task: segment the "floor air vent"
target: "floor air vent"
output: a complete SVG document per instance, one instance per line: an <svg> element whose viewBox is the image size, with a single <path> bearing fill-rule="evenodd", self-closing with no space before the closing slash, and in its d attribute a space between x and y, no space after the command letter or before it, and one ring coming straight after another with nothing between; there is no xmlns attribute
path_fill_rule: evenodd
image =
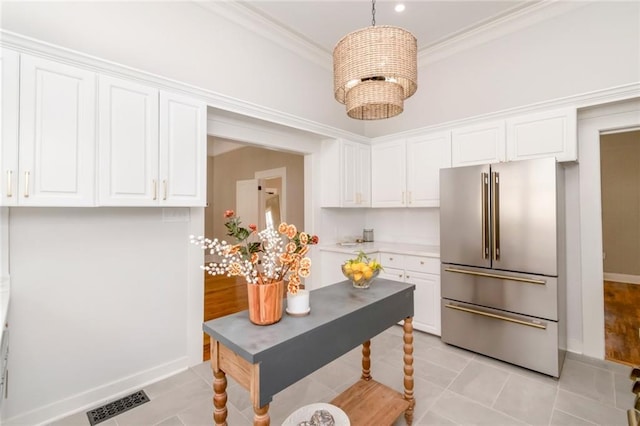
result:
<svg viewBox="0 0 640 426"><path fill-rule="evenodd" d="M87 412L87 415L91 426L98 424L131 409L149 401L150 401L145 392L141 390L132 394L119 399Z"/></svg>

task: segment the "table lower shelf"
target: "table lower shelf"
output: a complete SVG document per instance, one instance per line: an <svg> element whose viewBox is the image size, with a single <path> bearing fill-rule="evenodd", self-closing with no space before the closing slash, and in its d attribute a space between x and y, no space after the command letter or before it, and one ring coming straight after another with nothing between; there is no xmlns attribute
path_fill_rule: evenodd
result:
<svg viewBox="0 0 640 426"><path fill-rule="evenodd" d="M386 425L392 425L398 417L410 407L410 403L406 400L402 394L374 380L360 380L343 392L331 401L331 404L338 406L347 414L350 420L351 426L377 425L381 426Z"/></svg>

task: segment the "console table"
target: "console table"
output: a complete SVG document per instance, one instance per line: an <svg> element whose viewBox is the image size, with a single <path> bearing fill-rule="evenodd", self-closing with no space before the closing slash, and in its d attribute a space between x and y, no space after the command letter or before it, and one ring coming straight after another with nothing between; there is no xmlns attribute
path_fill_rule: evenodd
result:
<svg viewBox="0 0 640 426"><path fill-rule="evenodd" d="M214 409L213 419L215 425L226 425L227 410L226 375L230 375L242 386L249 391L254 411L254 425L267 426L271 423L268 410L273 395L358 346L362 343L362 377L355 384L330 402L346 412L353 426L364 425L391 425L403 411L408 424L411 424L415 402L413 394L413 329L412 325L414 285L378 278L369 289L355 289L348 280L310 291L311 314L303 317L292 317L285 314L280 322L267 326L257 326L250 322L246 311L205 322L202 329L211 337L211 366L213 371ZM370 339L403 319L404 379L404 394L399 393L373 380L370 371Z"/></svg>

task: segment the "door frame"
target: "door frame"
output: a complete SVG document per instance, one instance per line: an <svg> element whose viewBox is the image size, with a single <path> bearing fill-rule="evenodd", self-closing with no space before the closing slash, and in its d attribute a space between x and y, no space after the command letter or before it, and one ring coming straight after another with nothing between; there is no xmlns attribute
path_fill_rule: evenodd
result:
<svg viewBox="0 0 640 426"><path fill-rule="evenodd" d="M269 170L256 171L254 174L254 178L259 179L266 179L281 178L281 184L282 190L280 196L280 210L281 222L286 222L287 218L287 188L286 171L286 167L279 167L281 168L267 169Z"/></svg>
<svg viewBox="0 0 640 426"><path fill-rule="evenodd" d="M605 352L603 282L604 278L602 256L603 249L602 232L601 178L600 167L600 134L618 130L640 127L640 100L636 100L608 105L588 110L581 114L578 123L578 137L580 154L578 175L579 183L579 206L580 228L579 232L580 248L580 276L576 276L577 282L581 284L582 354L604 360ZM568 307L572 308L574 301L568 300Z"/></svg>

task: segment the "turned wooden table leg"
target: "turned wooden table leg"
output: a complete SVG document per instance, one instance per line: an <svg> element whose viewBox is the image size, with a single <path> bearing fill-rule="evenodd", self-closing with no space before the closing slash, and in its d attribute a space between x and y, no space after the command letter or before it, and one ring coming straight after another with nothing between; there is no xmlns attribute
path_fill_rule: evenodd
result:
<svg viewBox="0 0 640 426"><path fill-rule="evenodd" d="M414 406L415 408L414 389L414 382L413 375L414 371L413 366L413 334L412 317L405 318L403 327L404 333L403 337L404 343L403 347L404 353L404 398L410 403L409 407L405 412L405 418L408 425L412 425Z"/></svg>
<svg viewBox="0 0 640 426"><path fill-rule="evenodd" d="M371 380L370 367L371 364L370 359L370 349L371 341L369 340L364 342L362 346L362 374L361 379L366 380L366 381Z"/></svg>
<svg viewBox="0 0 640 426"><path fill-rule="evenodd" d="M214 394L213 399L214 409L213 418L215 426L226 426L227 410L226 406L227 400L227 395L226 390L227 382L225 373L222 370L214 368L214 377L213 386Z"/></svg>
<svg viewBox="0 0 640 426"><path fill-rule="evenodd" d="M254 406L254 417L253 426L270 426L270 417L268 413L269 408L269 404L259 407Z"/></svg>

